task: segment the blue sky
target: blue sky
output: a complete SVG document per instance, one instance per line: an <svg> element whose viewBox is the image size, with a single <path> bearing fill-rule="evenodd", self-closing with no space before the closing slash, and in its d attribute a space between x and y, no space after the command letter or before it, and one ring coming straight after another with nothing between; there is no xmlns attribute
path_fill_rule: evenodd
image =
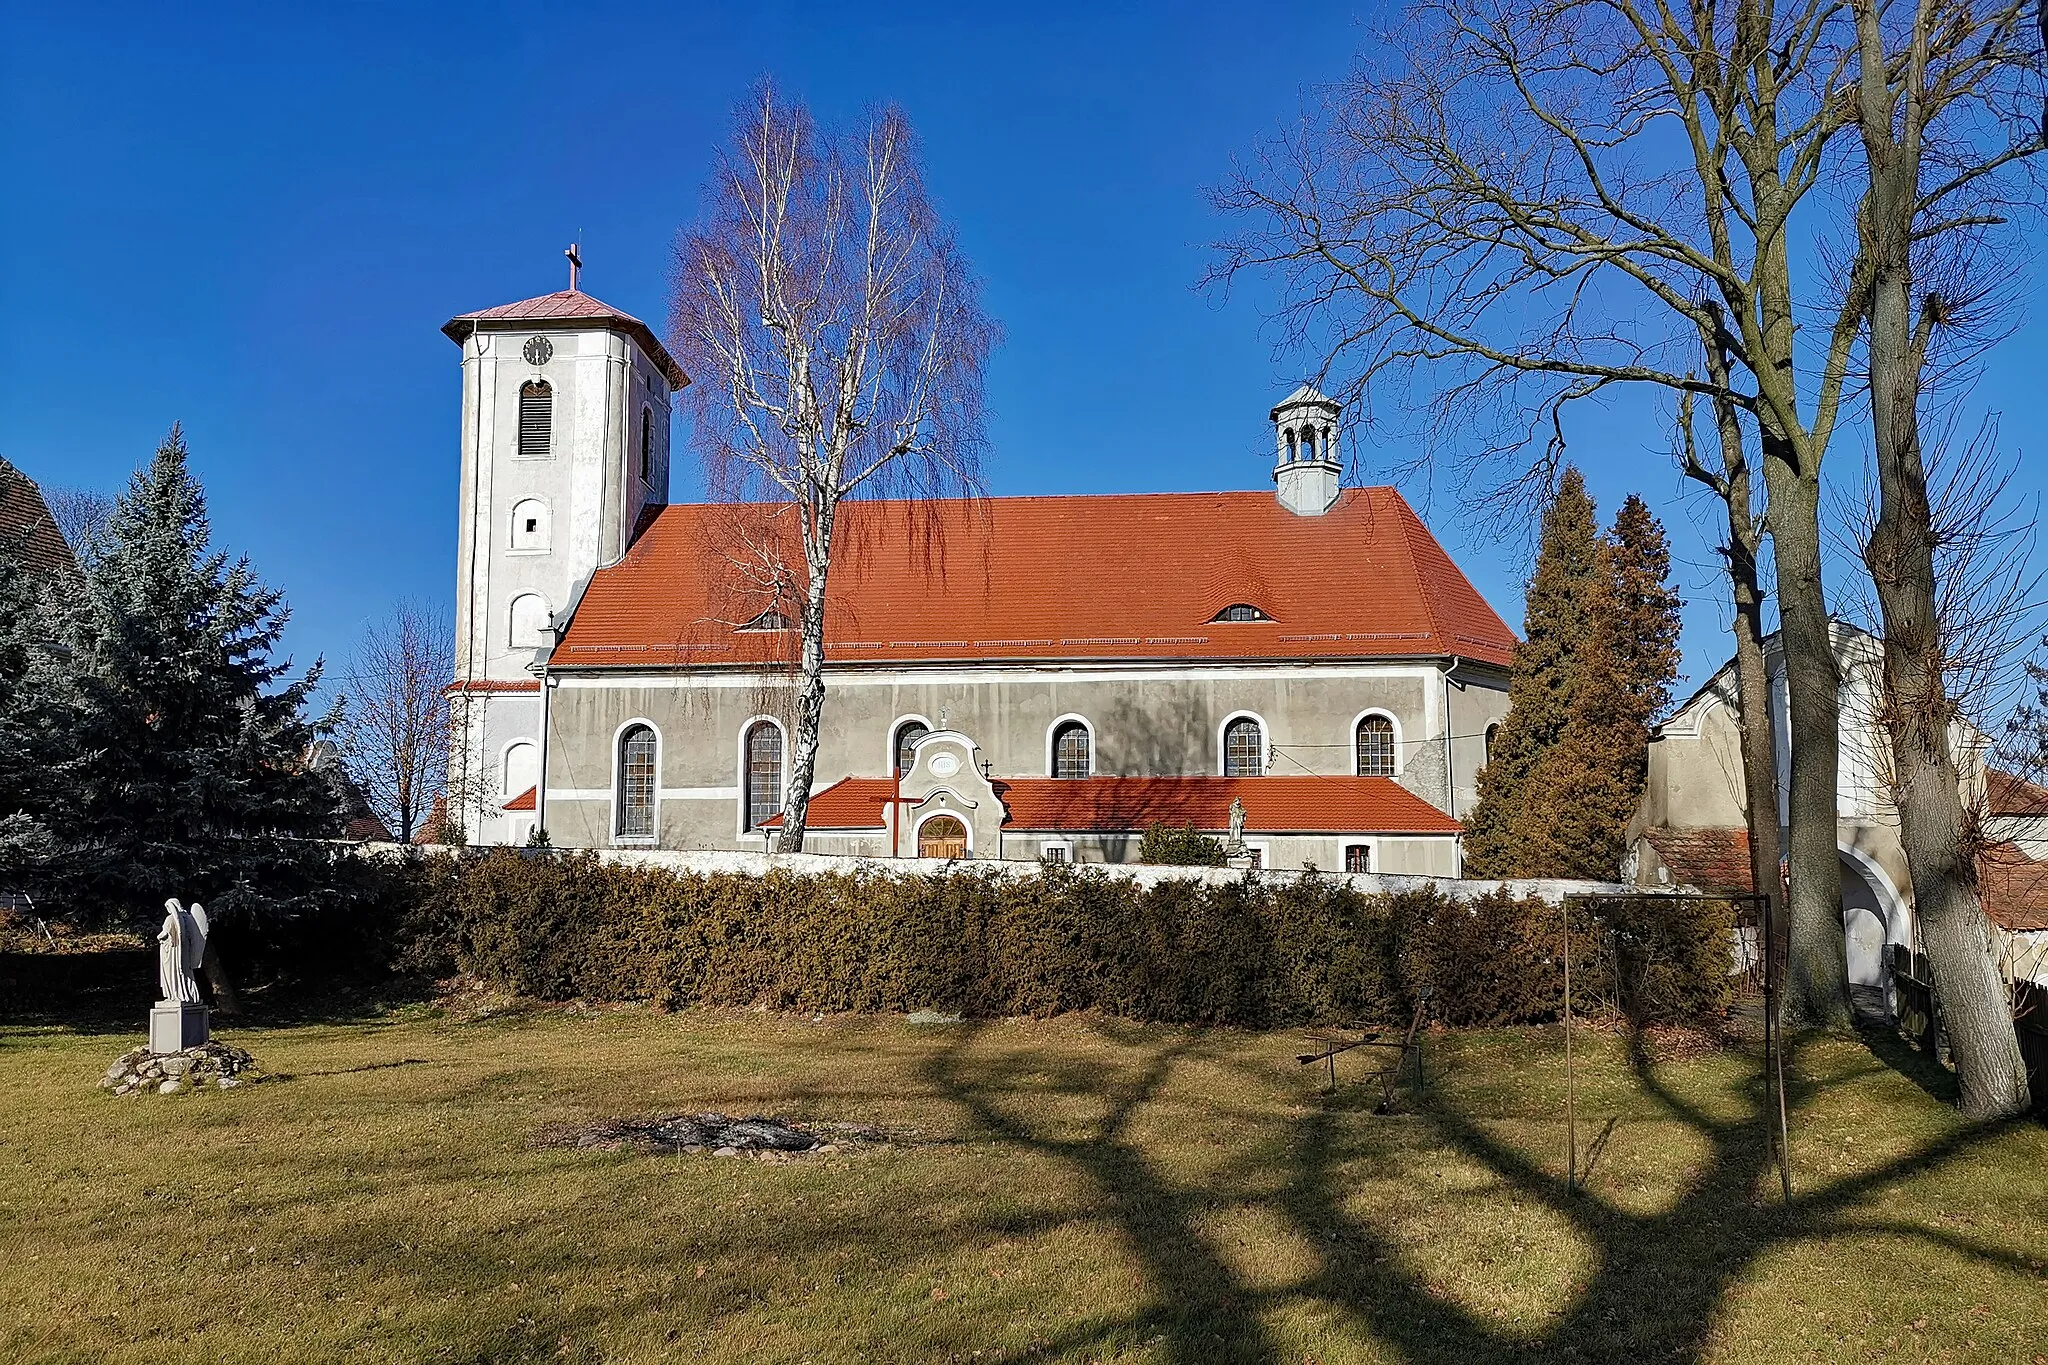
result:
<svg viewBox="0 0 2048 1365"><path fill-rule="evenodd" d="M1384 11L1358 5L1188 5L1036 7L697 5L135 7L122 12L15 6L0 59L0 308L0 452L44 483L117 489L175 419L183 421L212 502L216 535L290 596L294 655L342 661L363 628L400 598L453 596L459 352L437 329L452 314L561 288L564 244L581 236L587 290L660 326L669 244L691 210L734 103L765 72L833 120L885 99L902 103L925 139L932 185L987 285L987 303L1008 334L990 372L994 493L1095 492L1270 487L1267 409L1313 362L1273 352L1255 296L1220 302L1193 289L1219 225L1202 193L1379 32ZM1683 496L1654 406L1629 399L1575 416L1568 434L1604 512L1640 490L1670 525L1688 598L1687 672L1700 677L1725 653L1719 583L1699 531L1713 509ZM2002 413L2004 444L2020 455L2040 448L2039 372L2048 332L2033 318L1993 356L1969 402ZM1502 614L1519 626L1525 545L1466 530L1455 495L1411 487L1430 524ZM1399 453L1352 448L1369 481ZM1861 451L1837 442L1836 473L1852 475ZM2044 485L2030 459L2021 491Z"/></svg>

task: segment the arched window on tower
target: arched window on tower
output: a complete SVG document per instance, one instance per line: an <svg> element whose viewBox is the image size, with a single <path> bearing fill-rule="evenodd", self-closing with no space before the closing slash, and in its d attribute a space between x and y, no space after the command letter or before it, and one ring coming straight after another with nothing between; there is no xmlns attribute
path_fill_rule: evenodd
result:
<svg viewBox="0 0 2048 1365"><path fill-rule="evenodd" d="M521 458L540 459L549 457L551 453L552 421L552 388L545 380L531 380L522 385L519 398L518 435L518 453Z"/></svg>
<svg viewBox="0 0 2048 1365"><path fill-rule="evenodd" d="M1239 717L1229 722L1225 728L1223 739L1223 775L1229 777L1257 777L1263 774L1265 749L1262 725L1253 717Z"/></svg>
<svg viewBox="0 0 2048 1365"><path fill-rule="evenodd" d="M1500 726L1499 722L1493 722L1486 726L1483 735L1482 767L1489 762L1496 743Z"/></svg>
<svg viewBox="0 0 2048 1365"><path fill-rule="evenodd" d="M1286 457L1289 462L1293 462L1299 458L1296 432L1291 427L1285 431L1286 451Z"/></svg>
<svg viewBox="0 0 2048 1365"><path fill-rule="evenodd" d="M1359 776L1394 776L1396 771L1396 744L1392 720L1384 716L1365 716L1359 721L1356 732L1356 771Z"/></svg>
<svg viewBox="0 0 2048 1365"><path fill-rule="evenodd" d="M540 648L546 642L544 636L549 623L550 613L546 600L538 594L527 593L516 596L510 604L508 643L509 648Z"/></svg>
<svg viewBox="0 0 2048 1365"><path fill-rule="evenodd" d="M895 766L898 772L908 771L913 761L915 743L929 732L929 727L921 721L909 720L899 726L895 734L893 746Z"/></svg>
<svg viewBox="0 0 2048 1365"><path fill-rule="evenodd" d="M651 484L653 480L652 417L651 407L643 406L640 423L639 438L639 476L643 482Z"/></svg>
<svg viewBox="0 0 2048 1365"><path fill-rule="evenodd" d="M654 838L658 748L655 732L647 725L637 724L628 727L620 736L615 834L622 838L649 839Z"/></svg>
<svg viewBox="0 0 2048 1365"><path fill-rule="evenodd" d="M1314 427L1305 427L1302 432L1301 458L1305 460L1316 460L1316 435Z"/></svg>
<svg viewBox="0 0 2048 1365"><path fill-rule="evenodd" d="M759 829L765 821L781 811L783 799L783 737L781 729L771 721L763 720L753 724L744 740L743 785L746 802L746 826L749 831Z"/></svg>
<svg viewBox="0 0 2048 1365"><path fill-rule="evenodd" d="M1056 778L1088 778L1092 772L1092 745L1089 730L1080 720L1063 722L1054 732L1052 747L1053 751L1052 776Z"/></svg>
<svg viewBox="0 0 2048 1365"><path fill-rule="evenodd" d="M549 514L547 504L538 499L522 499L513 507L510 540L510 548L515 551L546 551L550 545Z"/></svg>

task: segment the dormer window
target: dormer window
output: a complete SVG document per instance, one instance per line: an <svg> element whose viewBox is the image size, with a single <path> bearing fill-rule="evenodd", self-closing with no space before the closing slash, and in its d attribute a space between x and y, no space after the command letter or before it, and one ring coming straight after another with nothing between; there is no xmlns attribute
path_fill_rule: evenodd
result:
<svg viewBox="0 0 2048 1365"><path fill-rule="evenodd" d="M790 619L778 609L770 608L736 629L743 631L785 631L793 628Z"/></svg>
<svg viewBox="0 0 2048 1365"><path fill-rule="evenodd" d="M1256 605L1241 603L1227 606L1211 620L1217 623L1237 623L1266 622L1273 619Z"/></svg>

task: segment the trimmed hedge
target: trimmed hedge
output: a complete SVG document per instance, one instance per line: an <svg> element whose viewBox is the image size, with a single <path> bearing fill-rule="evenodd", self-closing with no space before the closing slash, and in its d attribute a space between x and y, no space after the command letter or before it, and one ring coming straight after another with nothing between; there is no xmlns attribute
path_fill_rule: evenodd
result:
<svg viewBox="0 0 2048 1365"><path fill-rule="evenodd" d="M935 876L686 874L605 863L590 855L499 849L410 867L424 888L395 957L420 969L448 963L506 990L544 999L649 1000L674 1008L696 1003L820 1012L937 1009L990 1018L1094 1009L1138 1020L1243 1025L1405 1023L1421 990L1429 989L1433 1017L1454 1025L1522 1025L1555 1019L1561 1011L1561 917L1557 905L1496 893L1466 902L1429 890L1370 895L1334 878L1141 885L1089 869L1052 866L1024 879L963 870ZM1729 1000L1731 920L1726 902L1683 900L1652 916L1621 902L1610 919L1574 916L1574 998L1587 1013L1616 1006L1640 1023L1707 1022L1724 1015Z"/></svg>

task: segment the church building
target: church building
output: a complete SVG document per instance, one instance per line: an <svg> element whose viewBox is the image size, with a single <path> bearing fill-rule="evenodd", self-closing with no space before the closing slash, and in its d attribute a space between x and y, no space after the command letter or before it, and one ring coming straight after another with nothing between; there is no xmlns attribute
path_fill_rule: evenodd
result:
<svg viewBox="0 0 2048 1365"><path fill-rule="evenodd" d="M1339 405L1306 384L1273 407L1273 491L858 502L842 506L827 602L825 708L805 848L865 856L1130 862L1153 824L1223 833L1241 801L1246 845L1263 866L1457 876L1459 834L1492 729L1505 712L1513 635L1393 488L1341 486ZM776 837L790 752L797 647L786 507L669 503L671 397L689 382L649 326L575 289L458 316L443 329L462 349L463 403L452 807L471 843L524 843L538 825L558 847L762 850Z"/></svg>

